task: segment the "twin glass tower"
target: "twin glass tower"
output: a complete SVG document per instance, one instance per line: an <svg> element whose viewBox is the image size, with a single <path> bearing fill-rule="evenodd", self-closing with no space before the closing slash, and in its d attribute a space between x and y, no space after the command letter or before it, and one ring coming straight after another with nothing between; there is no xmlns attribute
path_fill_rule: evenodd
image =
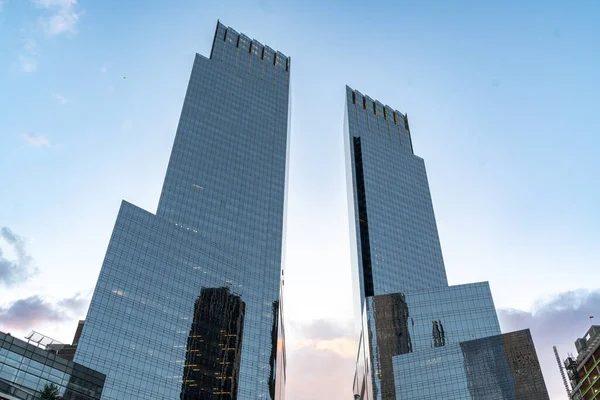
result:
<svg viewBox="0 0 600 400"><path fill-rule="evenodd" d="M102 400L283 399L285 383L285 346L282 308L284 231L289 133L289 58L219 23L216 30L210 58L196 55L157 211L155 215L126 202L122 203L87 316L75 358L79 362L107 375Z"/></svg>
<svg viewBox="0 0 600 400"><path fill-rule="evenodd" d="M502 335L500 329L488 282L452 286L448 285L423 158L414 155L408 116L347 86L345 121L345 146L349 215L351 223L351 253L355 305L355 321L358 350L353 390L361 400L430 399L507 400L549 400L529 329Z"/></svg>
<svg viewBox="0 0 600 400"><path fill-rule="evenodd" d="M285 219L289 140L290 58L218 22L209 59L196 55L156 215L127 202L122 202L74 360L107 375L102 400L143 400L284 399L286 359L282 305L284 277ZM501 335L488 283L448 286L423 159L414 156L407 116L347 87L346 96L345 144L351 230L358 352L354 391L362 399L407 399L548 400L529 331Z"/></svg>

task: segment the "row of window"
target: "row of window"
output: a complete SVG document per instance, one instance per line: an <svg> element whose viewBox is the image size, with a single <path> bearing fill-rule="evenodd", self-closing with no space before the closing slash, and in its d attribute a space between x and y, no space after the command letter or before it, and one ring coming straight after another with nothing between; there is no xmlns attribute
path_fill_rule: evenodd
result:
<svg viewBox="0 0 600 400"><path fill-rule="evenodd" d="M408 119L406 114L404 115L400 114L401 119L402 118L404 126L407 131L410 131L408 123ZM375 115L379 115L379 108L377 105L376 101L372 101L372 110ZM395 125L399 125L399 119L398 114L393 110L392 117ZM364 110L368 110L367 97L362 95L362 105ZM383 115L385 120L389 120L389 114L386 108L382 107L383 111ZM356 93L354 90L352 93L353 104L357 105L357 98Z"/></svg>
<svg viewBox="0 0 600 400"><path fill-rule="evenodd" d="M258 55L258 52L260 52L261 61L265 59L265 53L269 51L266 46L262 46L261 50L257 49L258 45L255 44L254 41L250 41L249 46L249 53L252 54ZM242 35L238 34L235 40L235 33L233 38L229 38L230 42L236 41L236 48L240 48L240 41L244 40ZM281 57L278 57L278 54L274 52L273 55L273 66L282 65ZM290 65L290 61L289 57L284 56L285 62L285 69L289 72ZM223 41L227 43L228 37L229 29L226 29L223 37Z"/></svg>

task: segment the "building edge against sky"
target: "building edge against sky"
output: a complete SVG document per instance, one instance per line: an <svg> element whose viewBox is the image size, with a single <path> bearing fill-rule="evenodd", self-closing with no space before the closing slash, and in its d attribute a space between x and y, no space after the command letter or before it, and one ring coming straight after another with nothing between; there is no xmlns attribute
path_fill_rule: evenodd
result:
<svg viewBox="0 0 600 400"><path fill-rule="evenodd" d="M347 86L345 106L344 138L351 247L351 256L356 335L358 347L354 391L363 400L376 400L450 398L536 400L549 399L531 336L528 330L502 335L500 329L490 289L487 282L448 286L443 258L423 159L414 154L409 123L406 115Z"/></svg>
<svg viewBox="0 0 600 400"><path fill-rule="evenodd" d="M196 54L157 211L153 214L125 201L121 205L75 355L75 361L107 374L102 399L118 400L127 399L283 399L285 386L285 345L282 308L285 213L287 190L289 138L289 86L290 58L218 22L209 58Z"/></svg>

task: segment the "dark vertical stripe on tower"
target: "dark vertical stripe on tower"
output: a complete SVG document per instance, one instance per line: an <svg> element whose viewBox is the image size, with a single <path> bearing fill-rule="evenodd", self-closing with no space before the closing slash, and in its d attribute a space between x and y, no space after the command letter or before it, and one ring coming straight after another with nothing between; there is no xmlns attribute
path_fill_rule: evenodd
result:
<svg viewBox="0 0 600 400"><path fill-rule="evenodd" d="M409 138L411 149L411 151L414 155L414 152L412 143L412 139L410 129L407 114L407 112L404 116L404 125L406 130L407 130Z"/></svg>
<svg viewBox="0 0 600 400"><path fill-rule="evenodd" d="M359 217L360 237L360 243L362 256L363 278L364 292L365 296L373 296L374 292L369 237L367 211L362 156L361 142L359 137L353 137L354 153L354 160L356 175L356 186Z"/></svg>

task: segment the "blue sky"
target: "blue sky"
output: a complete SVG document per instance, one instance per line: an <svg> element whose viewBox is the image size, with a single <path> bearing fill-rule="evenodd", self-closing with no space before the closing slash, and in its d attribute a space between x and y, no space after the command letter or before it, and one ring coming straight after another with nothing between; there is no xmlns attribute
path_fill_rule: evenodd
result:
<svg viewBox="0 0 600 400"><path fill-rule="evenodd" d="M78 318L83 318L122 198L154 212L195 52L208 56L217 19L292 57L292 115L285 313L289 325L290 355L290 377L290 399L305 399L301 387L320 384L308 366L316 364L341 366L334 376L321 383L330 399L348 398L354 357L349 324L352 312L342 133L344 89L346 84L409 114L415 151L426 163L449 279L453 284L489 280L504 329L530 325L553 399L563 395L550 347L555 343L566 353L589 325L588 312L599 305L600 222L598 181L600 133L595 117L600 106L599 4L595 2L439 1L229 1L0 0L0 227L7 227L0 239L0 258L22 272L0 282L0 329L23 333L32 327L69 342ZM27 319L16 312L35 308ZM553 333L551 321L564 327Z"/></svg>

